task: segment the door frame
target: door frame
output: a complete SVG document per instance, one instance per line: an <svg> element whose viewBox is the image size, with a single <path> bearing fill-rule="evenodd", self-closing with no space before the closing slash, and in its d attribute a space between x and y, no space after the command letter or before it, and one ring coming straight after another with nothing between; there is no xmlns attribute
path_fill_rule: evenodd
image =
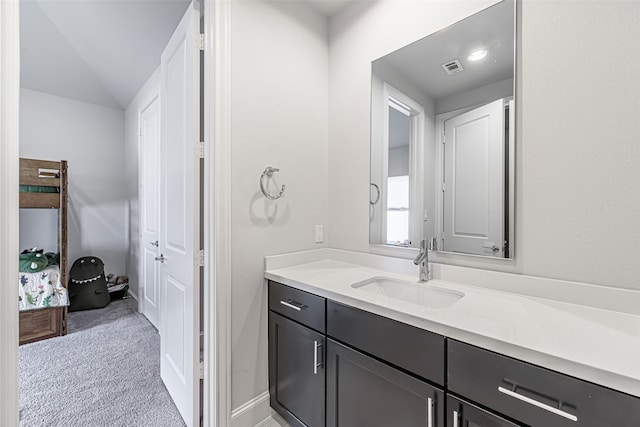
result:
<svg viewBox="0 0 640 427"><path fill-rule="evenodd" d="M203 304L204 308L204 425L227 426L231 424L231 297L231 123L231 23L232 1L202 0L204 4L204 61L205 65L204 94L205 123L204 128L204 247L205 255Z"/></svg>
<svg viewBox="0 0 640 427"><path fill-rule="evenodd" d="M143 135L141 134L142 120L142 114L156 101L160 103L158 108L161 108L160 87L158 84L148 95L140 105L136 111L136 115L138 130L137 136L138 156L138 213L139 217L138 221L139 227L137 238L138 238L139 257L138 262L138 292L137 296L138 306L138 312L144 314L145 304L145 297L147 289L145 281L139 279L144 276L143 234L142 219L143 214L142 209L143 203L140 195L144 189L143 184L143 155L145 151L143 144ZM160 329L160 316L158 316L158 332ZM159 226L159 218L158 220L158 228Z"/></svg>
<svg viewBox="0 0 640 427"><path fill-rule="evenodd" d="M20 88L19 33L19 0L5 0L0 2L0 201L0 227L2 239L0 243L0 282L13 284L18 276L18 232L19 136L19 92ZM4 288L5 295L0 301L0 378L0 425L18 425L18 308L16 303L18 295L16 286Z"/></svg>
<svg viewBox="0 0 640 427"><path fill-rule="evenodd" d="M214 71L205 73L205 136L204 224L205 251L204 292L205 341L204 358L205 371L203 411L204 425L229 425L231 416L230 399L231 345L230 341L231 231L230 193L231 177L231 43L231 1L204 0L205 69ZM5 0L0 2L0 195L3 202L0 206L0 229L4 237L0 243L0 280L7 283L13 282L18 274L18 191L20 62L19 57L19 0ZM0 425L18 425L18 332L17 289L9 287L5 291L5 297L0 300Z"/></svg>

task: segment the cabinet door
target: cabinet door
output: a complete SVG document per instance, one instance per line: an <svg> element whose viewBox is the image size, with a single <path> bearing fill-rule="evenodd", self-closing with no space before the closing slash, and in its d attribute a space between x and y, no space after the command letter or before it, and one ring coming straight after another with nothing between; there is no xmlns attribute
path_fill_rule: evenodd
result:
<svg viewBox="0 0 640 427"><path fill-rule="evenodd" d="M269 312L269 376L270 400L271 406L293 426L300 426L317 427L324 426L325 414L325 381L324 358L325 340L324 336L291 320L285 318L273 312Z"/></svg>
<svg viewBox="0 0 640 427"><path fill-rule="evenodd" d="M447 398L448 418L447 427L518 427L520 424L515 424L488 412L468 403L448 395Z"/></svg>
<svg viewBox="0 0 640 427"><path fill-rule="evenodd" d="M444 427L444 395L442 391L410 375L327 338L327 427L413 427L417 426L430 427Z"/></svg>

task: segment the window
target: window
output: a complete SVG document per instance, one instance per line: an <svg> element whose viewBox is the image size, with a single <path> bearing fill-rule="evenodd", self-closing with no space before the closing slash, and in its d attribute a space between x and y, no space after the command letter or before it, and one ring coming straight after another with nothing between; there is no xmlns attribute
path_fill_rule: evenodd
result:
<svg viewBox="0 0 640 427"><path fill-rule="evenodd" d="M409 175L388 177L387 190L387 244L406 247L410 244L409 237Z"/></svg>

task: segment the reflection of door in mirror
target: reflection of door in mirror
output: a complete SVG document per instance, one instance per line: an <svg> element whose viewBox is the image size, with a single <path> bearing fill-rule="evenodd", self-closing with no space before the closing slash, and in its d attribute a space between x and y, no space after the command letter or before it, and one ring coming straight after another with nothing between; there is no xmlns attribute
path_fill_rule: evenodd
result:
<svg viewBox="0 0 640 427"><path fill-rule="evenodd" d="M443 230L442 251L465 253L503 258L508 247L509 230L505 228L505 224L509 224L509 203L504 203L508 194L505 162L508 162L508 152L509 132L504 132L509 122L508 104L503 98L455 116L444 122L444 172L443 195Z"/></svg>
<svg viewBox="0 0 640 427"><path fill-rule="evenodd" d="M379 149L372 151L372 165L379 165L372 169L372 183L380 188L380 203L376 204L372 203L371 214L371 223L372 241L382 244L404 247L412 246L411 236L419 235L421 226L419 212L422 208L420 195L424 187L420 178L416 176L415 171L423 169L415 163L421 160L424 137L424 110L422 106L389 84L384 83L382 101L382 133L383 137Z"/></svg>

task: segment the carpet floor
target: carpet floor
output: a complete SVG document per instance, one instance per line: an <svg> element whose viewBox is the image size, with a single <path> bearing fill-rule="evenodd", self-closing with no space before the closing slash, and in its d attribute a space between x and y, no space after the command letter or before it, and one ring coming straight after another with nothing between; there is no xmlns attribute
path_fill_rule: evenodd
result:
<svg viewBox="0 0 640 427"><path fill-rule="evenodd" d="M19 351L20 405L20 427L106 427L174 427L184 426L182 419L160 378L160 339L157 331L144 316L136 312L127 300L112 302L107 308L69 313L68 335L21 346Z"/></svg>

